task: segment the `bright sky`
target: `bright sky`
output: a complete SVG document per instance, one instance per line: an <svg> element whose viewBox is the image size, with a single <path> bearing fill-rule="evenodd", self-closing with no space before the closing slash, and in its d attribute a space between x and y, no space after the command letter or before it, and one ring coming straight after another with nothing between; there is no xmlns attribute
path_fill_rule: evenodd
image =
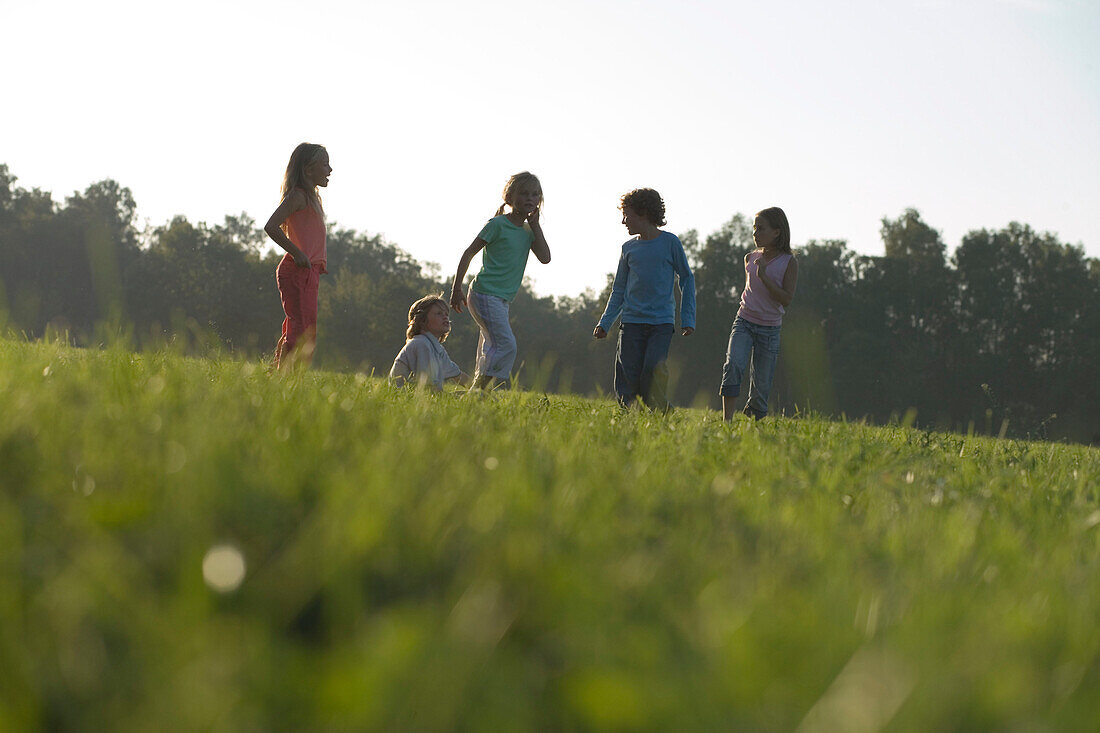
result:
<svg viewBox="0 0 1100 733"><path fill-rule="evenodd" d="M1022 221L1100 256L1100 6L1096 0L774 0L763 2L704 0L557 0L553 2L353 0L194 0L188 3L0 0L1 58L5 67L0 156L23 187L50 190L57 201L97 180L111 177L133 190L142 222L160 225L176 214L212 224L244 211L262 224L274 208L289 153L302 140L326 145L335 171L323 199L330 221L384 238L452 274L461 252L495 210L508 175L526 168L540 176L546 197L543 222L554 260L546 267L531 258L528 270L540 294L570 294L603 286L626 236L616 209L619 195L635 187L656 187L666 199L669 231L710 233L732 216L777 204L787 210L796 246L811 238L842 238L861 253L881 254L880 220L913 205L953 249L967 230Z"/></svg>

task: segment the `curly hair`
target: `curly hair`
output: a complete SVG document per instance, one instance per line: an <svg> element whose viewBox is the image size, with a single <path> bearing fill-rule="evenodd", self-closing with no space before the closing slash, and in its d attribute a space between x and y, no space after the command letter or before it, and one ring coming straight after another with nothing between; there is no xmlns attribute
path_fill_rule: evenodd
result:
<svg viewBox="0 0 1100 733"><path fill-rule="evenodd" d="M411 340L415 336L423 333L427 316L431 308L437 303L448 309L447 301L443 297L443 292L436 295L427 295L413 303L409 310L408 317L408 325L406 333L407 340ZM447 334L443 334L438 341L442 342L446 340Z"/></svg>
<svg viewBox="0 0 1100 733"><path fill-rule="evenodd" d="M640 188L631 191L621 197L620 210L624 210L629 207L656 226L663 226L665 222L665 205L660 195L656 190L649 188Z"/></svg>

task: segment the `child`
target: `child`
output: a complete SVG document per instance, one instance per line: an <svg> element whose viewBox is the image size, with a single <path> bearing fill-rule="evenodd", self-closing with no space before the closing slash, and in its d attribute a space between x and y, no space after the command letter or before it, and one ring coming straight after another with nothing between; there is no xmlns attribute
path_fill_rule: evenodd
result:
<svg viewBox="0 0 1100 733"><path fill-rule="evenodd" d="M474 387L481 388L510 385L511 371L516 358L517 346L509 322L509 305L521 285L529 252L533 252L541 263L549 264L551 254L540 224L540 209L543 199L541 185L537 177L527 171L512 175L503 191L503 200L510 210L505 214L505 204L501 206L461 256L453 282L449 305L460 313L467 304L480 332L474 380ZM463 281L472 258L484 249L482 267L469 288L469 301L462 293Z"/></svg>
<svg viewBox="0 0 1100 733"><path fill-rule="evenodd" d="M450 358L442 344L450 331L450 324L447 305L440 295L428 295L416 301L410 308L408 316L407 341L395 359L389 377L400 387L412 380L421 385L429 384L437 391L442 391L444 380L453 380L467 386L471 380Z"/></svg>
<svg viewBox="0 0 1100 733"><path fill-rule="evenodd" d="M603 339L621 311L622 315L616 359L614 386L620 404L627 408L639 394L651 409L668 409L666 361L675 327L674 284L678 275L681 289L681 334L689 337L695 330L695 295L694 278L681 243L675 235L657 228L665 224L665 204L656 190L646 188L633 190L621 197L622 222L635 238L624 243L611 293L603 315L593 332L594 338Z"/></svg>
<svg viewBox="0 0 1100 733"><path fill-rule="evenodd" d="M751 362L751 373L747 400L742 412L758 420L767 415L769 396L779 349L782 316L793 299L797 283L798 264L791 251L789 222L782 209L773 206L756 213L753 226L753 238L757 249L745 255L746 283L732 329L720 388L724 420L732 420L735 398L739 395L743 375Z"/></svg>
<svg viewBox="0 0 1100 733"><path fill-rule="evenodd" d="M327 271L325 219L317 187L326 187L332 170L326 149L321 145L301 143L293 151L286 170L282 187L282 200L264 227L265 231L277 245L286 251L276 270L277 284L285 314L281 335L275 354L275 365L278 370L290 362L287 357L297 345L299 358L307 365L311 362L315 343L319 276Z"/></svg>

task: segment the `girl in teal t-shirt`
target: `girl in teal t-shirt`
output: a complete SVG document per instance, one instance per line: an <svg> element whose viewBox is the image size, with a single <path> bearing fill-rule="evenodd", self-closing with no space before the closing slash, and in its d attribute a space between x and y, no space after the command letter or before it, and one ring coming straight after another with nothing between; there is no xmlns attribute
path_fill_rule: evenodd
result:
<svg viewBox="0 0 1100 733"><path fill-rule="evenodd" d="M517 352L517 346L509 322L509 305L521 285L529 253L533 251L540 262L549 263L551 254L540 224L540 208L544 197L537 177L526 171L511 176L503 191L504 202L462 254L454 279L450 299L451 306L457 313L468 307L479 328L479 338L474 379L474 387L483 388L499 385L510 386L510 378ZM461 290L472 257L483 250L482 267L471 284L467 298ZM511 210L505 215L506 206Z"/></svg>

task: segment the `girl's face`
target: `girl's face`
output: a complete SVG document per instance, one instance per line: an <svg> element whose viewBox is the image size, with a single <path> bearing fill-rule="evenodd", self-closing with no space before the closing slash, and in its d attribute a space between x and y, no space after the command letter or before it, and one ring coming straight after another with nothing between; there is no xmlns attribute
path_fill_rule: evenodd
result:
<svg viewBox="0 0 1100 733"><path fill-rule="evenodd" d="M778 242L779 235L779 231L771 226L765 218L761 216L757 216L754 220L753 227L753 239L757 247L766 249Z"/></svg>
<svg viewBox="0 0 1100 733"><path fill-rule="evenodd" d="M533 184L527 184L514 190L511 194L511 199L507 202L515 212L527 215L532 213L539 208L540 202L542 198L542 193L540 188Z"/></svg>
<svg viewBox="0 0 1100 733"><path fill-rule="evenodd" d="M327 187L330 175L333 170L329 163L329 156L327 151L323 151L318 159L307 165L305 169L305 176L312 185L322 187Z"/></svg>
<svg viewBox="0 0 1100 733"><path fill-rule="evenodd" d="M436 302L429 310L425 318L424 330L440 339L450 331L449 310L444 304Z"/></svg>

